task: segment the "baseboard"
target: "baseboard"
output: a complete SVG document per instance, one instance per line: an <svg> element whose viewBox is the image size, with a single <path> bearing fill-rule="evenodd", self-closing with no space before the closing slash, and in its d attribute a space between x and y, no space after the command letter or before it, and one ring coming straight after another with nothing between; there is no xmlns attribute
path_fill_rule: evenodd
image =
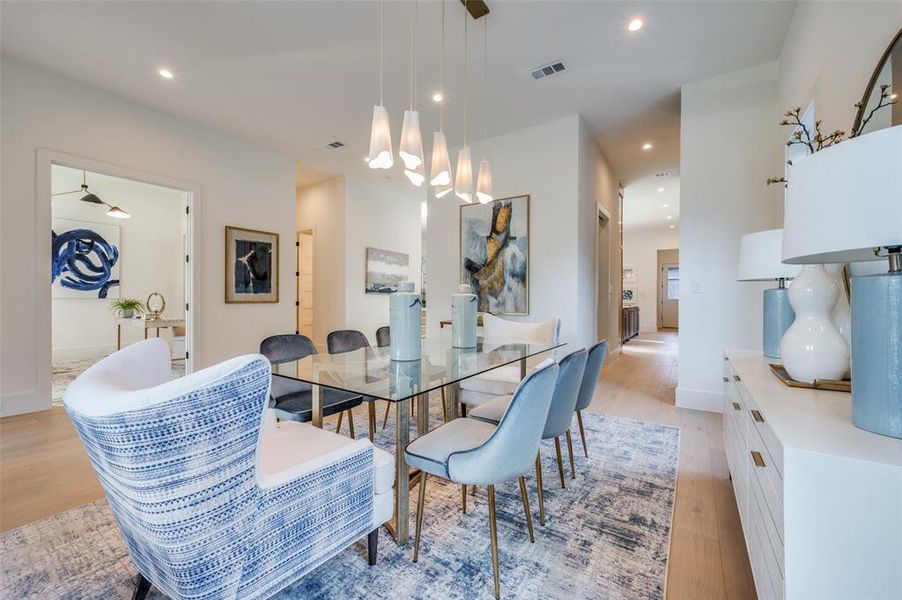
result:
<svg viewBox="0 0 902 600"><path fill-rule="evenodd" d="M722 406L723 396L721 392L715 392L678 387L676 390L676 407L713 412L722 412Z"/></svg>
<svg viewBox="0 0 902 600"><path fill-rule="evenodd" d="M608 352L604 361L603 366L610 366L622 357L622 344L616 348Z"/></svg>
<svg viewBox="0 0 902 600"><path fill-rule="evenodd" d="M116 344L100 344L96 345L78 346L52 349L52 362L60 361L90 359L104 357L116 351Z"/></svg>
<svg viewBox="0 0 902 600"><path fill-rule="evenodd" d="M4 395L0 399L0 417L5 417L48 409L51 407L49 393L45 399L38 399L36 392L31 391Z"/></svg>

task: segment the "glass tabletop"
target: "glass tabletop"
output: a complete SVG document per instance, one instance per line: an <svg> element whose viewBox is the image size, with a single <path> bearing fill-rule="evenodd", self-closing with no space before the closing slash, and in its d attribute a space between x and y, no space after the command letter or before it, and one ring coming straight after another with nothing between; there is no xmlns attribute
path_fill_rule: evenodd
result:
<svg viewBox="0 0 902 600"><path fill-rule="evenodd" d="M390 401L406 400L496 368L516 364L518 369L520 362L558 348L565 344L511 343L493 343L478 339L476 348L468 349L453 348L451 338L446 336L422 339L420 361L394 361L390 359L390 347L361 349L341 354L314 354L297 361L297 376L277 375L307 383Z"/></svg>

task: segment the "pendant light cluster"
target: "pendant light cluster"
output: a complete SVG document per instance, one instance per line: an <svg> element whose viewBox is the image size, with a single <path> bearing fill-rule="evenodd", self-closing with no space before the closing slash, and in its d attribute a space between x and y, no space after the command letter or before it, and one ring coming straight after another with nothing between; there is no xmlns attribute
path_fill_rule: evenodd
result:
<svg viewBox="0 0 902 600"><path fill-rule="evenodd" d="M486 98L488 76L487 53L487 26L484 32L484 54L485 66L483 86L483 156L479 165L478 178L474 194L472 152L468 140L469 115L468 98L469 87L468 74L468 10L464 11L464 120L463 143L458 155L456 177L452 176L450 161L444 129L445 105L441 102L439 130L434 132L429 181L436 198L441 198L453 191L464 202L471 203L476 199L485 204L493 199L491 167L488 158L486 135ZM398 154L404 165L404 173L413 185L420 187L426 181L423 146L417 107L417 74L416 55L417 43L416 28L418 12L415 0L411 8L410 31L410 70L409 107L404 113L403 122ZM384 0L380 1L380 103L374 107L368 163L372 169L389 169L394 165L388 112L383 105L384 79ZM441 0L442 23L441 40L440 91L444 95L445 45L445 0Z"/></svg>

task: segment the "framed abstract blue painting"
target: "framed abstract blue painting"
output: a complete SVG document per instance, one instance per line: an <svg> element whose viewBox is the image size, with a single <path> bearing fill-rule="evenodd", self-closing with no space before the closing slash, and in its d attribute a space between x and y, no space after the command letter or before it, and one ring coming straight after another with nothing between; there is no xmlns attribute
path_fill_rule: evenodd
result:
<svg viewBox="0 0 902 600"><path fill-rule="evenodd" d="M227 226L225 232L225 303L277 303L279 299L278 253L279 237L277 233Z"/></svg>
<svg viewBox="0 0 902 600"><path fill-rule="evenodd" d="M53 218L51 236L51 277L53 298L86 299L107 299L120 297L120 226L111 224L91 222L60 218Z"/></svg>

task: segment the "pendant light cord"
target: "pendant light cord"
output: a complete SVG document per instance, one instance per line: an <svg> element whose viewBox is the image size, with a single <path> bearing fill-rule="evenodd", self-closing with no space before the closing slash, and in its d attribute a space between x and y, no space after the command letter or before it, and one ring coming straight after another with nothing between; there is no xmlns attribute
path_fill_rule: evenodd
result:
<svg viewBox="0 0 902 600"><path fill-rule="evenodd" d="M467 147L468 137L468 42L468 4L469 0L465 0L464 25L464 142L463 147Z"/></svg>
<svg viewBox="0 0 902 600"><path fill-rule="evenodd" d="M488 152L488 144L486 131L487 115L488 68L487 53L487 41L488 37L487 32L488 15L484 15L484 69L483 92L482 128L483 146L483 158L486 159Z"/></svg>
<svg viewBox="0 0 902 600"><path fill-rule="evenodd" d="M380 81L380 106L384 106L383 90L384 88L384 0L380 0L380 69L379 73Z"/></svg>
<svg viewBox="0 0 902 600"><path fill-rule="evenodd" d="M444 75L445 65L445 0L441 0L441 51L440 74L440 93L446 96ZM443 133L444 127L445 103L447 102L447 98L443 97L440 106L440 126L439 131Z"/></svg>
<svg viewBox="0 0 902 600"><path fill-rule="evenodd" d="M414 65L415 57L414 27L415 11L415 4L412 4L410 10L410 21L409 25L410 45L410 61L409 84L409 110L414 111L414 77L415 69Z"/></svg>

